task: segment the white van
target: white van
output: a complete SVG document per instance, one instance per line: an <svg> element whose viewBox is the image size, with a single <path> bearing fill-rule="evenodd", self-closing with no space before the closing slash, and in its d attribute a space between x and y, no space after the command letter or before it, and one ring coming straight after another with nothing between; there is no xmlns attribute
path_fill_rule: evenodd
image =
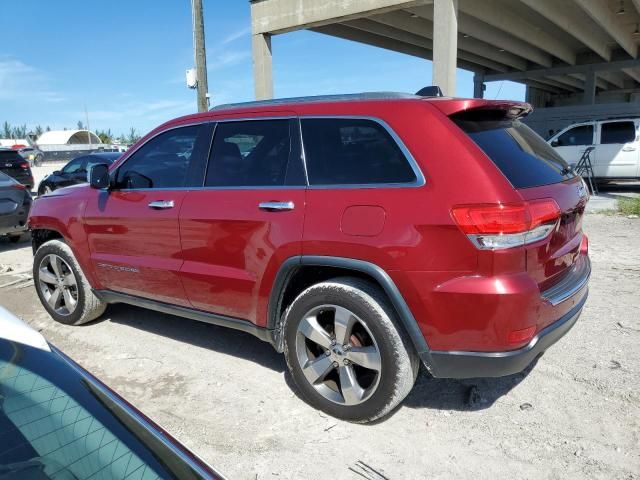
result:
<svg viewBox="0 0 640 480"><path fill-rule="evenodd" d="M586 148L591 146L595 148L591 153L591 159L595 177L608 180L619 179L640 179L640 118L616 119L585 122L574 124L562 130L549 139L548 142L570 165L574 165L578 162Z"/></svg>

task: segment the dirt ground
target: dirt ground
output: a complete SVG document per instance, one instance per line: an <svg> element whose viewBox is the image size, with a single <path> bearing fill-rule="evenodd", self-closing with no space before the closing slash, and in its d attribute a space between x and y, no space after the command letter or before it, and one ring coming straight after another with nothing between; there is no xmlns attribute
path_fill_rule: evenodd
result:
<svg viewBox="0 0 640 480"><path fill-rule="evenodd" d="M111 386L228 477L235 479L343 479L557 478L640 479L640 219L590 214L585 221L590 238L593 272L590 297L581 318L571 332L544 355L530 371L503 379L435 380L422 373L412 393L392 416L374 425L362 426L338 421L308 407L293 391L283 358L251 335L123 305L111 306L102 319L84 327L68 327L55 323L40 306L31 281L31 249L28 239L16 246L0 239L0 303L42 332L49 340Z"/></svg>

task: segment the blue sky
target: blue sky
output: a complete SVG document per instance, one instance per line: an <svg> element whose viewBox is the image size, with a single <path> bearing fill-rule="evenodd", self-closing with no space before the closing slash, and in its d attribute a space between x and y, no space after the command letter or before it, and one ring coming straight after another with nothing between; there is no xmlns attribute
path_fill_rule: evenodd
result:
<svg viewBox="0 0 640 480"><path fill-rule="evenodd" d="M190 0L114 0L97 2L89 0L2 0L2 27L0 31L0 122L19 124L74 128L78 120L85 121L85 105L92 130L111 128L114 133L124 133L134 126L142 134L164 121L196 110L195 92L185 87L185 70L193 66ZM275 96L290 96L367 91L415 91L431 82L431 63L421 59L311 32L301 31L273 37ZM249 0L204 0L209 88L213 104L253 100ZM524 99L524 86L506 81L487 84L486 98ZM472 73L458 70L457 96L473 96Z"/></svg>

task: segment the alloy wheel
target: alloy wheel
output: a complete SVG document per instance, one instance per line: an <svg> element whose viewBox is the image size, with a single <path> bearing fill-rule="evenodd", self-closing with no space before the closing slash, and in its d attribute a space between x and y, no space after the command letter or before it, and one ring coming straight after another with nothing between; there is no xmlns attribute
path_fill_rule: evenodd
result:
<svg viewBox="0 0 640 480"><path fill-rule="evenodd" d="M58 314L64 316L70 315L76 310L78 299L78 289L77 280L72 270L67 262L59 256L54 254L48 254L41 260L38 271L38 287L43 297L51 309L52 309Z"/></svg>
<svg viewBox="0 0 640 480"><path fill-rule="evenodd" d="M305 314L297 329L296 342L296 356L303 374L316 391L326 399L335 403L348 406L356 405L364 402L372 396L379 384L381 372L381 354L374 337L364 321L348 309L337 305L322 305L312 309Z"/></svg>

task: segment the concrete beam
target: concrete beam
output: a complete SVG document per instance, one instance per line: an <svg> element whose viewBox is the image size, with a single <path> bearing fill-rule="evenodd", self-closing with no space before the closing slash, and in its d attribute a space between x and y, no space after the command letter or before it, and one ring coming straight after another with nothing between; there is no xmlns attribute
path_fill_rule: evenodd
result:
<svg viewBox="0 0 640 480"><path fill-rule="evenodd" d="M429 38L411 33L405 30L400 29L368 19L359 19L343 23L343 25L391 39L417 46L431 50L433 50L433 41ZM494 71L505 72L509 70L505 65L483 57L474 53L458 50L458 58L465 60L471 61L477 64L488 68Z"/></svg>
<svg viewBox="0 0 640 480"><path fill-rule="evenodd" d="M576 90L584 90L584 82L570 76L549 76L545 78L552 80L559 86L565 86L563 85L569 86Z"/></svg>
<svg viewBox="0 0 640 480"><path fill-rule="evenodd" d="M622 71L627 75L636 81L640 83L640 68L623 68Z"/></svg>
<svg viewBox="0 0 640 480"><path fill-rule="evenodd" d="M602 90L606 90L610 88L610 84L602 78L601 78L604 74L604 72L599 72L596 77L596 86ZM585 74L576 73L574 74L570 74L566 77L561 78L572 78L577 80L582 87L580 88L582 89L584 88L586 76Z"/></svg>
<svg viewBox="0 0 640 480"><path fill-rule="evenodd" d="M526 59L535 64L547 67L552 67L552 57L541 50L497 28L491 26L459 11L458 14L458 32L468 35L470 41L479 40L496 48L496 50L502 49L515 55ZM429 21L433 22L433 8L427 7L416 7L408 10L409 12Z"/></svg>
<svg viewBox="0 0 640 480"><path fill-rule="evenodd" d="M253 66L254 72L254 80L255 96L256 100L273 99L272 57L271 42L271 35L267 34L252 35Z"/></svg>
<svg viewBox="0 0 640 480"><path fill-rule="evenodd" d="M632 58L637 58L638 52L638 46L628 29L622 24L617 16L608 8L607 3L600 0L574 0L574 2L610 35Z"/></svg>
<svg viewBox="0 0 640 480"><path fill-rule="evenodd" d="M605 81L614 86L618 88L624 88L624 74L619 72L607 71L599 72L599 76Z"/></svg>
<svg viewBox="0 0 640 480"><path fill-rule="evenodd" d="M432 50L416 46L360 30L344 25L328 25L311 29L312 31L353 41L402 53L429 60L433 60L433 54ZM463 59L458 59L458 67L474 72L485 71L482 66Z"/></svg>
<svg viewBox="0 0 640 480"><path fill-rule="evenodd" d="M591 105L595 104L596 88L596 72L591 71L586 74L586 78L585 87L584 91L583 104L587 104Z"/></svg>
<svg viewBox="0 0 640 480"><path fill-rule="evenodd" d="M639 15L640 13L640 0L632 0L633 3L635 8Z"/></svg>
<svg viewBox="0 0 640 480"><path fill-rule="evenodd" d="M535 69L524 72L515 72L496 74L490 74L486 76L486 81L510 80L514 81L523 80L527 78L546 77L560 75L566 75L574 73L586 73L592 71L598 72L603 71L616 71L637 68L640 67L640 59L626 60L597 63L592 63L570 66Z"/></svg>
<svg viewBox="0 0 640 480"><path fill-rule="evenodd" d="M455 96L456 90L456 70L457 50L458 28L457 22L458 10L458 0L434 0L434 9L433 54L434 58L432 71L433 75L432 85L439 85L442 91L445 96Z"/></svg>
<svg viewBox="0 0 640 480"><path fill-rule="evenodd" d="M492 26L500 29L524 41L537 46L543 50L551 53L558 58L572 65L576 63L576 53L561 41L542 30L535 30L528 21L495 0L485 0L481 1L473 0L460 0L460 10Z"/></svg>
<svg viewBox="0 0 640 480"><path fill-rule="evenodd" d="M611 50L607 45L608 40L606 36L593 29L589 29L587 25L582 25L576 21L576 17L575 8L568 2L560 2L556 0L519 0L524 4L574 37L607 61L611 60Z"/></svg>
<svg viewBox="0 0 640 480"><path fill-rule="evenodd" d="M548 84L547 83L535 80L529 80L522 82L529 86L545 91L556 94L565 94L569 91L568 87L557 88ZM549 79L541 79L547 81Z"/></svg>
<svg viewBox="0 0 640 480"><path fill-rule="evenodd" d="M528 67L526 60L518 56L505 51L502 52L493 46L485 43L474 38L465 38L463 34L458 34L458 49L486 58L494 62L500 63L518 70L524 70ZM416 35L426 37L432 40L434 26L432 21L419 17L414 18L409 14L403 11L391 12L381 15L373 16L370 20Z"/></svg>
<svg viewBox="0 0 640 480"><path fill-rule="evenodd" d="M398 9L430 4L434 0L361 0L355 1L333 0L266 0L266 1L251 1L252 33L257 34L265 33L278 34L296 30L312 28L351 20Z"/></svg>

